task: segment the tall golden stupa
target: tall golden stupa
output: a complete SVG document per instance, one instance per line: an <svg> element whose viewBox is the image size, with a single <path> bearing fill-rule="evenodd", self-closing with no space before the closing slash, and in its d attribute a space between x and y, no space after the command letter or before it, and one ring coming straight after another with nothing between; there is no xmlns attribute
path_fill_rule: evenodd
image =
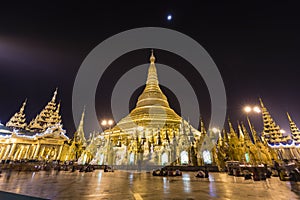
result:
<svg viewBox="0 0 300 200"><path fill-rule="evenodd" d="M148 71L148 75L145 89L139 97L135 108L131 111L129 115L122 119L113 130L124 129L132 128L132 125L150 129L161 128L178 128L181 123L181 117L177 115L173 109L169 105L167 98L160 89L159 84L155 62L155 58L152 51L150 59L150 65Z"/></svg>
<svg viewBox="0 0 300 200"><path fill-rule="evenodd" d="M163 93L160 88L155 63L155 58L152 51L150 58L150 65L148 71L147 79L145 88L139 97L135 107L127 116L122 119L113 127L94 137L93 141L88 146L79 161L83 163L88 162L92 159L92 164L133 165L155 165L178 164L192 164L196 165L201 164L202 160L200 151L203 134L192 126L175 112L169 105L167 97Z"/></svg>

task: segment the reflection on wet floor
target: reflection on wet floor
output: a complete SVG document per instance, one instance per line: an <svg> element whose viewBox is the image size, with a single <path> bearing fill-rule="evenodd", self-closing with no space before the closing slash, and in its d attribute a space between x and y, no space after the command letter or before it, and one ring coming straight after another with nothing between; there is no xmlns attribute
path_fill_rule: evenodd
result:
<svg viewBox="0 0 300 200"><path fill-rule="evenodd" d="M266 181L246 181L241 177L237 177L229 176L224 173L210 173L209 178L204 179L196 178L194 172L185 172L179 177L155 177L150 173L139 173L124 171L116 171L112 173L105 173L101 170L97 170L89 173L80 172L69 172L61 171L58 175L55 171L49 172L40 171L38 172L10 172L3 173L0 179L0 190L51 199L137 199L231 199L241 199L245 198L258 199L272 199L276 200L285 199L300 199L295 193L291 191L289 182L281 182L276 176Z"/></svg>

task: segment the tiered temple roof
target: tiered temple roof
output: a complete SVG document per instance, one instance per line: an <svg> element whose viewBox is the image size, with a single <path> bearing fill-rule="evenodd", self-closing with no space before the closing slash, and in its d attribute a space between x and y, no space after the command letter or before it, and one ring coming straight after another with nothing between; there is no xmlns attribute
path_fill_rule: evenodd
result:
<svg viewBox="0 0 300 200"><path fill-rule="evenodd" d="M17 129L25 129L27 125L26 122L26 118L24 112L24 111L26 104L27 100L26 99L23 103L23 104L20 109L19 112L15 113L11 118L6 124L7 127Z"/></svg>
<svg viewBox="0 0 300 200"><path fill-rule="evenodd" d="M53 96L51 100L39 114L31 121L27 127L27 130L31 132L43 132L48 128L54 125L55 124L60 124L61 122L61 117L59 113L60 105L61 104L56 105L56 101L57 89L56 89Z"/></svg>
<svg viewBox="0 0 300 200"><path fill-rule="evenodd" d="M292 137L293 140L295 145L299 145L300 143L300 133L299 129L295 123L292 119L290 115L289 114L288 112L287 114L289 120L290 128L290 129Z"/></svg>
<svg viewBox="0 0 300 200"><path fill-rule="evenodd" d="M283 138L283 136L280 130L280 128L275 122L267 109L264 105L261 99L259 99L260 101L260 105L261 105L263 121L264 127L262 135L264 140L266 140L268 143L273 145L274 144L279 145Z"/></svg>

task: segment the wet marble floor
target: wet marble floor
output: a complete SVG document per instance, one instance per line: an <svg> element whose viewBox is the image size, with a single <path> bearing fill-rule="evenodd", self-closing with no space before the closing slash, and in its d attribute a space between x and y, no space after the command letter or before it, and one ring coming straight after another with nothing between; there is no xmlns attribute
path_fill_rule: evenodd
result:
<svg viewBox="0 0 300 200"><path fill-rule="evenodd" d="M300 199L300 196L291 191L291 187L289 182L281 182L276 176L266 181L259 181L245 180L241 177L237 177L229 176L224 173L210 173L210 179L201 179L194 177L195 173L191 172L184 172L182 177L154 177L149 173L144 172L140 173L121 171L109 172L105 173L101 170L97 170L93 172L68 172L62 171L58 173L54 172L13 172L9 175L8 173L2 173L0 180L0 190L3 191L44 198L49 199L120 199L124 200L129 199L141 200L160 199L174 200L185 199L220 199L225 200L256 199L285 200Z"/></svg>

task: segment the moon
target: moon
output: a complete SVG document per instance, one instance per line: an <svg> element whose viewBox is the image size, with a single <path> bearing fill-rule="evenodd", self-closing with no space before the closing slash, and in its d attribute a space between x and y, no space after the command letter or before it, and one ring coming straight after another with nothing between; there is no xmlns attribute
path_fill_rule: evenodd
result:
<svg viewBox="0 0 300 200"><path fill-rule="evenodd" d="M172 15L170 14L167 15L167 20L170 21L172 20Z"/></svg>

